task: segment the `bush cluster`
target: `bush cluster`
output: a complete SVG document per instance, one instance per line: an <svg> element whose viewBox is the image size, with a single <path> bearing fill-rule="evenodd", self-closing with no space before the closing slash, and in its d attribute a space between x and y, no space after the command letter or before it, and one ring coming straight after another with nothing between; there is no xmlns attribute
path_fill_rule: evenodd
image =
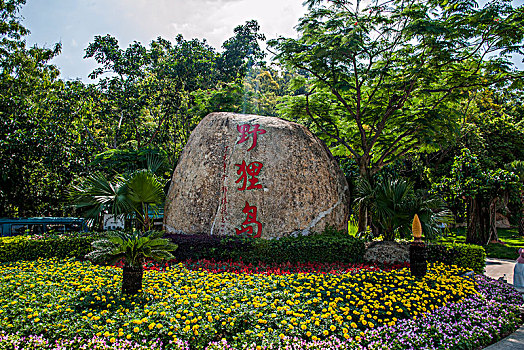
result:
<svg viewBox="0 0 524 350"><path fill-rule="evenodd" d="M469 244L455 243L456 244L442 245L431 244L427 246L428 262L441 262L448 265L455 265L464 268L469 269L481 274L484 272L486 255L485 249L481 246Z"/></svg>
<svg viewBox="0 0 524 350"><path fill-rule="evenodd" d="M319 262L328 263L361 263L366 249L363 241L354 237L334 232L326 233L308 236L286 237L271 240L236 237L225 237L205 235L185 235L177 234L168 236L179 248L173 253L177 261L196 260L204 259L220 261L243 261L247 263L266 263L270 264ZM98 238L99 234L88 234L75 236L37 237L18 236L14 237L0 237L0 262L23 260L35 260L39 258L70 258L84 259L85 255L91 251L91 243ZM484 272L486 254L483 247L469 244L461 244L443 245L429 244L427 248L428 262L440 262L472 270L478 273Z"/></svg>
<svg viewBox="0 0 524 350"><path fill-rule="evenodd" d="M356 263L363 261L365 246L362 240L346 235L332 233L307 236L289 237L269 240L261 239L252 239L237 237L221 237L205 235L169 235L170 239L180 247L174 253L177 260L182 261L189 259L240 260L245 262L284 263L324 262L329 263L335 262Z"/></svg>
<svg viewBox="0 0 524 350"><path fill-rule="evenodd" d="M53 257L60 258L71 258L84 259L84 256L92 250L91 243L99 237L95 235L79 235L75 236L58 236L37 238L26 236L0 237L0 262L6 262L22 260L35 260L39 258L49 258Z"/></svg>

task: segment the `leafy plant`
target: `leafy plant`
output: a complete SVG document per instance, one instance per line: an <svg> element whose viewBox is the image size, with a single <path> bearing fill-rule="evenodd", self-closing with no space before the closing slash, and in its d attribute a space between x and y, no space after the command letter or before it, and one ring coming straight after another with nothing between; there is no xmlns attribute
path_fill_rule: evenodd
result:
<svg viewBox="0 0 524 350"><path fill-rule="evenodd" d="M162 238L164 233L156 231L139 232L139 231L128 232L116 231L112 231L107 233L106 237L92 243L95 250L85 256L90 259L96 262L104 262L113 264L122 259L124 260L122 287L122 293L136 294L142 288L143 264L146 258L154 259L158 261L174 259L174 256L170 253L179 247L168 239Z"/></svg>
<svg viewBox="0 0 524 350"><path fill-rule="evenodd" d="M157 214L165 199L164 184L150 169L144 169L133 172L130 176L116 175L112 180L108 180L103 174L99 173L90 176L82 183L72 187L69 193L70 200L75 203L76 207L84 211L84 215L88 218L97 219L103 213L107 212L115 216L122 215L130 217L134 214L142 225L145 231L151 230L151 221L149 217L150 208Z"/></svg>
<svg viewBox="0 0 524 350"><path fill-rule="evenodd" d="M515 173L518 177L520 184L520 205L521 203L520 212L520 216L519 225L518 231L520 236L524 236L524 161L520 160L516 160L507 165L506 169Z"/></svg>
<svg viewBox="0 0 524 350"><path fill-rule="evenodd" d="M495 223L497 203L502 199L512 193L518 193L519 179L514 173L503 169L491 169L479 155L467 148L463 148L459 155L455 156L449 177L442 178L440 183L436 184L435 188L443 193L447 193L454 197L463 198L467 204L467 233L466 242L484 245L491 241L497 241L498 237Z"/></svg>
<svg viewBox="0 0 524 350"><path fill-rule="evenodd" d="M397 235L406 236L411 236L411 225L414 215L417 214L421 222L424 236L431 239L437 236L440 231L443 224L450 224L453 220L452 212L445 208L445 203L439 198L427 195L419 191L415 192L412 185L408 180L402 179L394 179L390 177L379 178L373 186L368 180L362 180L356 185L357 197L355 201L358 210L362 206L367 206L371 215L372 224L378 227L385 240L394 240Z"/></svg>

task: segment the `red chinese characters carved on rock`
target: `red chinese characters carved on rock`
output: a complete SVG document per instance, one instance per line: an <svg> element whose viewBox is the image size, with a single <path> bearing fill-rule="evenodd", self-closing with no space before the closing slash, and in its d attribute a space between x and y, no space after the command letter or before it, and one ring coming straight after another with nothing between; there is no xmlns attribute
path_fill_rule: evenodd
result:
<svg viewBox="0 0 524 350"><path fill-rule="evenodd" d="M260 129L259 130L260 125L258 124L254 124L253 126L253 130L249 130L251 129L251 125L249 124L244 124L242 125L237 125L237 130L241 133L241 137L237 144L243 143L249 139L249 135L252 135L253 141L252 145L251 146L247 151L249 151L256 147L258 134L262 134L266 133L266 130Z"/></svg>
<svg viewBox="0 0 524 350"><path fill-rule="evenodd" d="M257 221L257 206L250 206L247 200L244 208L242 212L246 214L246 218L243 222L240 229L235 229L238 236L242 234L247 233L248 236L252 236L253 238L257 238L261 237L262 228L262 224ZM256 233L254 233L254 224L256 227Z"/></svg>
<svg viewBox="0 0 524 350"><path fill-rule="evenodd" d="M263 166L262 162L252 162L248 165L245 164L247 163L243 160L241 164L236 164L234 165L240 168L237 170L237 174L241 176L238 179L235 183L242 182L242 187L239 187L238 190L243 191L243 190L260 189L262 188L262 185L258 183L259 179L257 177L260 173ZM249 181L249 185L246 189L246 185ZM250 178L247 178L249 174Z"/></svg>

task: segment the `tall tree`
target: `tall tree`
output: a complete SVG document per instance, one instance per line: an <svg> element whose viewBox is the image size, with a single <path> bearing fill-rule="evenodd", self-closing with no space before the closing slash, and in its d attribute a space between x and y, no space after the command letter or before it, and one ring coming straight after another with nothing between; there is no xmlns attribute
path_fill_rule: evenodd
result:
<svg viewBox="0 0 524 350"><path fill-rule="evenodd" d="M304 116L312 120L320 132L334 144L342 145L346 155L357 160L362 178L369 178L387 165L431 141L437 135L453 128L458 115L452 102L465 96L469 91L493 85L515 85L524 76L523 72L514 68L509 55L523 54L524 22L524 7L513 8L510 0L492 1L480 9L477 1L469 0L377 0L363 6L360 1L332 0L328 1L308 0L309 11L297 27L300 34L298 39L280 38L269 43L278 52L276 58L290 67L307 72L309 78L304 80L306 91L304 95L286 100L285 116ZM365 227L365 213L361 213L359 227Z"/></svg>
<svg viewBox="0 0 524 350"><path fill-rule="evenodd" d="M25 1L0 1L0 179L0 216L63 215L66 210L63 199L67 187L76 173L85 167L85 154L91 152L89 144L83 142L80 136L77 121L71 112L72 102L68 97L68 90L64 83L58 79L59 70L48 62L59 53L61 48L59 44L50 49L36 47L26 47L24 37L29 31L22 26L18 17L18 12Z"/></svg>
<svg viewBox="0 0 524 350"><path fill-rule="evenodd" d="M224 81L241 80L252 67L264 65L263 59L266 53L260 48L259 41L266 41L265 36L259 32L260 26L256 20L246 21L246 24L237 26L234 30L235 35L222 44L224 50L220 55L217 61L218 69L222 75L221 79Z"/></svg>
<svg viewBox="0 0 524 350"><path fill-rule="evenodd" d="M451 192L452 196L465 200L467 211L467 229L466 242L485 245L492 241L498 241L498 237L495 218L496 211L498 203L506 196L510 193L518 193L520 185L518 177L515 173L502 169L491 169L487 166L488 162L482 160L479 156L468 149L464 148L459 155L455 157L449 177L443 178L440 186Z"/></svg>
<svg viewBox="0 0 524 350"><path fill-rule="evenodd" d="M143 91L142 83L147 74L150 61L147 49L138 42L132 43L125 51L119 47L117 39L109 35L103 36L96 36L93 43L90 43L86 50L85 58L94 58L101 66L96 69L88 76L93 79L100 78L99 87L103 94L104 117L110 121L109 125L112 131L112 143L109 147L116 148L122 143L134 141L137 148L141 148L142 144L148 142L143 140L144 136L141 128L143 120L143 113L148 101L147 96ZM112 73L109 77L104 73Z"/></svg>

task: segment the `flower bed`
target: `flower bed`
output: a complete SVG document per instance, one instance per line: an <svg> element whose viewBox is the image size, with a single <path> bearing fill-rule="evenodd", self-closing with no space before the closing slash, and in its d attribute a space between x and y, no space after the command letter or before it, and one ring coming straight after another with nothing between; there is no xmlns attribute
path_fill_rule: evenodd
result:
<svg viewBox="0 0 524 350"><path fill-rule="evenodd" d="M371 349L438 348L437 344L449 344L458 348L474 348L503 333L514 330L519 322L517 308L522 298L499 283L480 277L477 288L483 295L477 294L474 280L459 276L464 270L441 265L432 265L426 278L419 281L412 279L408 270L379 271L354 268L348 271L338 267L325 273L290 273L306 267L293 267L284 274L248 273L244 270L218 273L205 271L204 267L217 270L217 263L200 263L194 272L180 264L168 267L163 271L150 270L145 273L144 293L136 297L119 296L121 277L119 268L99 266L73 260L61 261L52 259L0 265L0 331L0 345L20 342L20 337L30 337L23 341L43 341L42 349L81 348L82 342L96 343L97 348L130 349L151 348L151 341L158 348L181 349L195 348L220 349L286 348L286 343L294 349L367 348Z"/></svg>
<svg viewBox="0 0 524 350"><path fill-rule="evenodd" d="M189 260L180 262L184 268L194 271L205 271L213 273L220 273L224 272L254 274L264 274L268 275L272 274L281 275L299 273L318 273L322 274L329 273L333 274L357 272L362 270L373 271L387 271L398 270L409 266L409 263L396 264L392 265L362 264L334 263L320 263L316 262L300 263L267 263L259 262L258 264L244 263L241 261L219 261L203 259L197 260ZM144 269L149 270L164 271L168 266L178 265L175 261L161 264L151 260L144 263ZM121 261L113 266L121 267L125 264Z"/></svg>

